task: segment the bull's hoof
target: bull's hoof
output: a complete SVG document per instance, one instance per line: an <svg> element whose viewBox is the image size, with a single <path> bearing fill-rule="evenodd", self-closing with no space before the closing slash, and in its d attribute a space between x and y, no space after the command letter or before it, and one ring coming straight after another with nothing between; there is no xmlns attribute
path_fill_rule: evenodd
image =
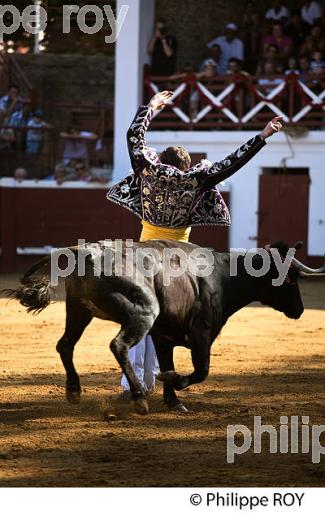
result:
<svg viewBox="0 0 325 520"><path fill-rule="evenodd" d="M146 415L149 413L149 409L147 400L146 399L141 397L133 402L135 412L141 415Z"/></svg>
<svg viewBox="0 0 325 520"><path fill-rule="evenodd" d="M171 405L168 405L169 410L175 412L182 414L186 414L190 412L189 411L181 402Z"/></svg>
<svg viewBox="0 0 325 520"><path fill-rule="evenodd" d="M179 379L180 376L174 371L167 371L157 375L157 379L162 382L165 383L169 384L174 386Z"/></svg>
<svg viewBox="0 0 325 520"><path fill-rule="evenodd" d="M81 392L76 390L67 390L66 393L67 400L72 404L79 404L80 402Z"/></svg>

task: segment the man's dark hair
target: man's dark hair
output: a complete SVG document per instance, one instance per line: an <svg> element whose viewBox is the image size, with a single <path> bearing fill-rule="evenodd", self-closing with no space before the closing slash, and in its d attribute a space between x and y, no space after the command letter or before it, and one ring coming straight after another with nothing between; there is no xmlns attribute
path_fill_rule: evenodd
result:
<svg viewBox="0 0 325 520"><path fill-rule="evenodd" d="M177 167L180 171L186 171L190 168L191 164L191 158L187 150L179 145L174 147L169 147L163 151L160 155L161 162L168 165Z"/></svg>
<svg viewBox="0 0 325 520"><path fill-rule="evenodd" d="M231 63L235 63L239 65L240 67L241 63L241 59L240 61L239 59L235 57L231 57L228 61L229 65Z"/></svg>

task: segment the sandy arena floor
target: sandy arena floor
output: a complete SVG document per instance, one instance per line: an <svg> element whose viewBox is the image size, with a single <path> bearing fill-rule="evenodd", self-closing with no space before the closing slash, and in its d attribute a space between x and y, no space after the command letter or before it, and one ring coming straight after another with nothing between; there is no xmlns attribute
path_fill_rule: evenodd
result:
<svg viewBox="0 0 325 520"><path fill-rule="evenodd" d="M160 382L155 393L150 399L150 415L143 417L133 413L131 405L118 401L120 374L115 360L108 347L110 339L118 328L115 324L94 319L75 349L75 363L81 377L83 392L81 405L71 405L65 401L65 375L55 346L64 328L64 302L53 304L37 317L29 316L17 302L0 299L0 338L0 486L325 486L325 455L319 464L312 464L311 454L269 454L268 436L264 436L261 454L254 454L252 450L236 458L234 464L226 463L226 429L229 424L241 424L252 427L254 415L261 416L263 424L272 424L279 430L280 415L309 416L311 424L325 424L325 283L304 283L302 290L307 309L301 319L295 322L268 308L250 307L242 310L229 321L212 350L210 375L206 381L183 392L183 400L192 412L184 416L166 411L162 403ZM184 373L191 371L190 352L179 347L176 351L177 370ZM15 285L14 277L1 280L1 288ZM104 420L104 409L117 416L115 421ZM325 446L325 432L320 439Z"/></svg>

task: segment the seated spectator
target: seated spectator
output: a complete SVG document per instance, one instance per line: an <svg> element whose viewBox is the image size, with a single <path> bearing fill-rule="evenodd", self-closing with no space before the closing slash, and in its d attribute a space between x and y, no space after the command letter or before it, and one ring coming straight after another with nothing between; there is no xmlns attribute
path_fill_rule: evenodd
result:
<svg viewBox="0 0 325 520"><path fill-rule="evenodd" d="M15 181L20 182L27 180L28 177L27 170L23 168L16 168L14 172L14 173L13 177Z"/></svg>
<svg viewBox="0 0 325 520"><path fill-rule="evenodd" d="M44 135L43 128L49 128L49 125L43 120L44 114L41 109L37 109L34 113L33 117L29 121L27 126L30 128L27 132L26 141L26 153L32 155L38 155L41 151L43 145L44 139Z"/></svg>
<svg viewBox="0 0 325 520"><path fill-rule="evenodd" d="M88 164L89 162L89 153L87 145L87 142L97 140L98 136L92 132L80 131L75 127L69 127L66 132L61 132L60 137L64 140L63 163L67 166L71 160L82 160Z"/></svg>
<svg viewBox="0 0 325 520"><path fill-rule="evenodd" d="M203 61L203 63L200 68L200 72L192 73L198 81L203 81L210 82L214 80L218 76L217 67L217 63L213 59L209 58ZM195 89L190 96L190 114L193 120L196 116L198 111L200 98L199 94ZM182 73L176 74L171 77L172 80L185 79L188 73L184 72Z"/></svg>
<svg viewBox="0 0 325 520"><path fill-rule="evenodd" d="M310 87L312 86L311 82L310 73L311 75L310 62L308 56L303 56L299 58L299 65L300 75L299 80L306 84L306 85Z"/></svg>
<svg viewBox="0 0 325 520"><path fill-rule="evenodd" d="M201 71L195 74L196 78L200 80L207 80L216 78L218 75L218 65L213 59L209 58L205 60L204 61L201 67L200 66Z"/></svg>
<svg viewBox="0 0 325 520"><path fill-rule="evenodd" d="M283 0L273 0L273 7L268 10L265 15L265 17L267 20L272 22L277 21L281 22L282 24L286 24L290 18L290 14L288 9L283 5Z"/></svg>
<svg viewBox="0 0 325 520"><path fill-rule="evenodd" d="M80 162L77 163L75 167L76 176L75 180L86 182L92 182L92 178L90 172L85 163L80 161Z"/></svg>
<svg viewBox="0 0 325 520"><path fill-rule="evenodd" d="M258 81L258 84L263 87L263 93L267 94L270 92L278 85L283 81L281 78L275 78L268 77L264 78L260 78ZM263 68L262 75L269 76L271 76L276 75L276 71L273 62L267 60L264 64Z"/></svg>
<svg viewBox="0 0 325 520"><path fill-rule="evenodd" d="M261 31L261 21L260 16L254 1L248 0L242 16L242 25L241 23L243 37L244 53L244 63L246 64L247 70L251 73L255 73L258 59Z"/></svg>
<svg viewBox="0 0 325 520"><path fill-rule="evenodd" d="M265 47L264 55L265 61L272 61L274 64L275 65L279 63L280 61L280 55L278 47L274 44L271 44Z"/></svg>
<svg viewBox="0 0 325 520"><path fill-rule="evenodd" d="M55 181L58 185L62 185L64 181L74 180L75 178L75 174L73 173L69 173L64 165L65 164L60 163L55 166L54 174L44 178L44 180L48 180Z"/></svg>
<svg viewBox="0 0 325 520"><path fill-rule="evenodd" d="M319 66L313 72L313 76L314 76L311 82L311 87L314 93L319 94L323 92L325 88L325 70L324 68Z"/></svg>
<svg viewBox="0 0 325 520"><path fill-rule="evenodd" d="M23 103L22 99L19 95L19 88L15 85L11 85L9 88L8 93L4 96L0 98L0 113L5 117L10 117L12 113L21 109Z"/></svg>
<svg viewBox="0 0 325 520"><path fill-rule="evenodd" d="M177 44L176 37L169 35L165 20L159 20L156 24L154 34L148 45L148 53L151 57L150 73L153 75L162 76L169 76L175 73L176 62Z"/></svg>
<svg viewBox="0 0 325 520"><path fill-rule="evenodd" d="M316 72L317 69L325 70L325 61L323 58L323 53L320 51L314 51L312 55L312 60L310 64L310 68L312 73Z"/></svg>
<svg viewBox="0 0 325 520"><path fill-rule="evenodd" d="M23 102L23 105L21 109L17 111L12 114L8 121L9 126L17 128L27 127L30 119L31 109L31 100L26 98ZM14 130L15 139L15 143L14 145L15 149L21 151L26 149L26 131L22 131Z"/></svg>
<svg viewBox="0 0 325 520"><path fill-rule="evenodd" d="M287 59L290 55L292 51L293 45L291 38L284 33L283 27L280 22L275 22L272 27L272 34L268 35L264 38L264 54L267 49L269 45L276 45L279 50L279 57L283 60Z"/></svg>
<svg viewBox="0 0 325 520"><path fill-rule="evenodd" d="M14 131L10 128L5 128L10 125L9 124L8 118L4 118L2 114L0 112L0 150L11 150L15 141Z"/></svg>
<svg viewBox="0 0 325 520"><path fill-rule="evenodd" d="M311 36L313 35L307 35L302 45L300 46L299 53L300 56L311 56L315 51L319 50L318 48L317 41Z"/></svg>
<svg viewBox="0 0 325 520"><path fill-rule="evenodd" d="M302 19L299 11L294 11L291 16L291 20L286 27L286 34L292 39L294 47L296 48L303 44L305 38L309 32L310 28L309 24Z"/></svg>
<svg viewBox="0 0 325 520"><path fill-rule="evenodd" d="M211 48L208 49L208 57L204 60L201 63L199 67L199 72L203 71L207 63L212 60L213 63L216 69L217 74L220 74L220 69L221 51L220 47L218 44L214 44Z"/></svg>
<svg viewBox="0 0 325 520"><path fill-rule="evenodd" d="M322 15L322 9L320 5L317 1L311 0L304 0L304 4L302 8L301 9L301 18L311 26L319 21Z"/></svg>
<svg viewBox="0 0 325 520"><path fill-rule="evenodd" d="M226 27L225 34L224 36L220 36L214 39L208 43L208 48L210 48L217 44L221 48L220 74L225 74L227 70L228 62L230 58L235 57L242 61L243 61L244 57L244 46L242 41L236 36L237 32L237 26L233 23L229 23Z"/></svg>
<svg viewBox="0 0 325 520"><path fill-rule="evenodd" d="M299 74L300 72L298 68L297 58L291 57L288 61L287 67L285 71L285 75L291 74L292 73Z"/></svg>
<svg viewBox="0 0 325 520"><path fill-rule="evenodd" d="M323 31L322 30L321 26L316 24L311 29L311 36L317 46L317 49L323 52L325 52L325 36Z"/></svg>
<svg viewBox="0 0 325 520"><path fill-rule="evenodd" d="M242 62L236 58L230 58L229 62L228 63L227 74L230 75L243 75L247 76L250 74L249 73L242 69Z"/></svg>

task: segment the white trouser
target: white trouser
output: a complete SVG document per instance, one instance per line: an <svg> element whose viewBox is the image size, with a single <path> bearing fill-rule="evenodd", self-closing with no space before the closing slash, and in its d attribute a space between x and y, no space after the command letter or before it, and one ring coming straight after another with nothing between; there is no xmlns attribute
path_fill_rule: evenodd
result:
<svg viewBox="0 0 325 520"><path fill-rule="evenodd" d="M128 353L129 359L136 376L143 387L145 391L151 391L155 386L155 378L159 371L159 366L152 337L150 335L146 335L142 340L131 348ZM130 390L129 384L124 373L121 380L121 384L124 390Z"/></svg>

